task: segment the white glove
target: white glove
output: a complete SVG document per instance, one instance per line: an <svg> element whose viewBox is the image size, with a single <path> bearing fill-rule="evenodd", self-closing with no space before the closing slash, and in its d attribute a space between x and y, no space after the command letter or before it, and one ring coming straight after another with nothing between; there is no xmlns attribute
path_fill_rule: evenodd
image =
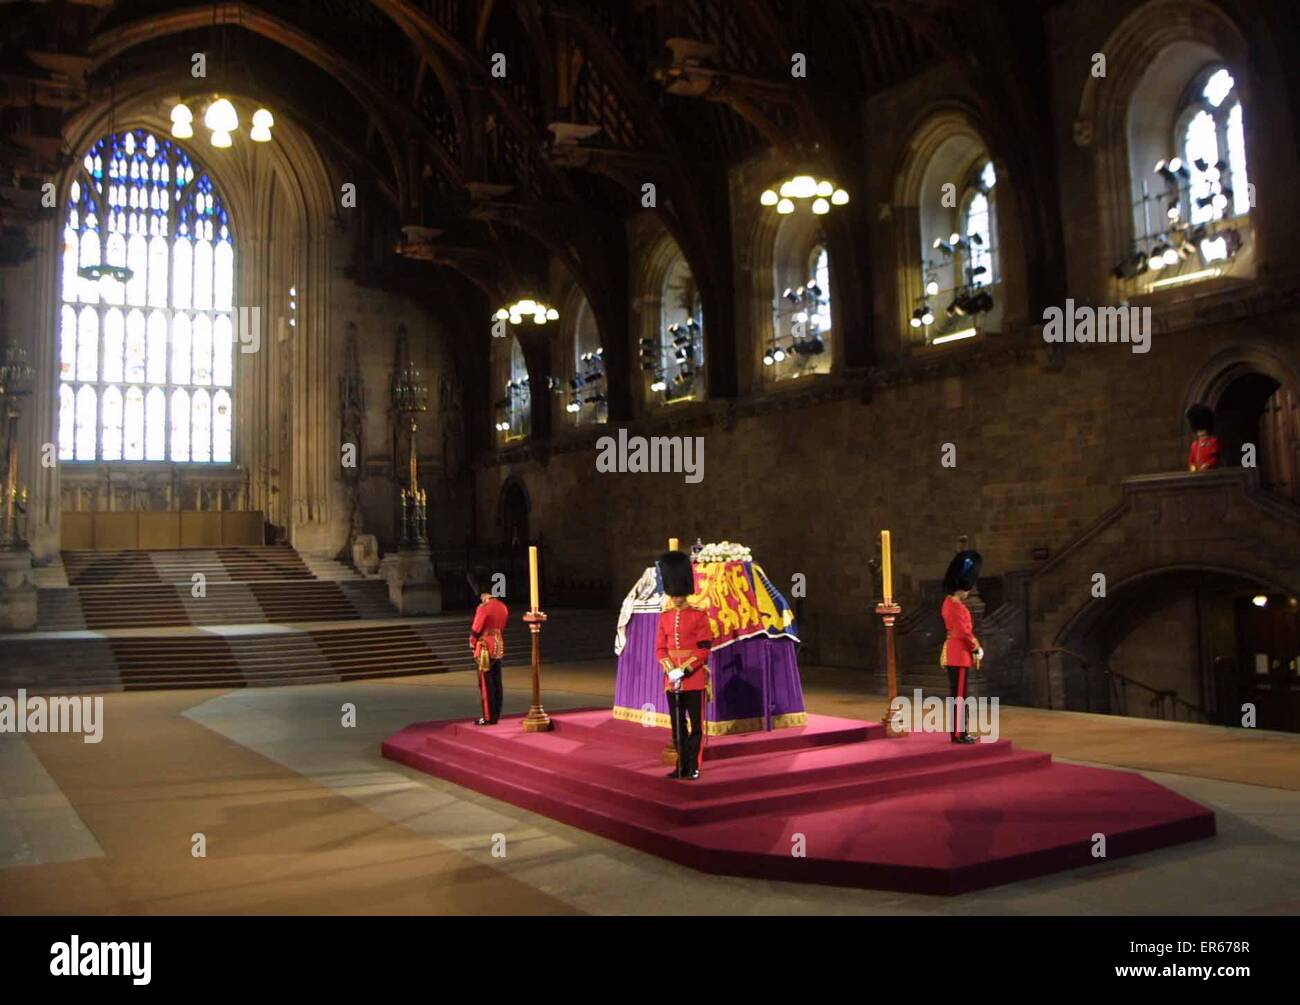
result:
<svg viewBox="0 0 1300 1005"><path fill-rule="evenodd" d="M668 679L671 684L676 685L685 675L685 671L680 668L670 670L667 674Z"/></svg>
<svg viewBox="0 0 1300 1005"><path fill-rule="evenodd" d="M984 655L984 651L981 646L974 651L973 656L976 661L982 661Z"/></svg>
<svg viewBox="0 0 1300 1005"><path fill-rule="evenodd" d="M614 654L618 657L625 648L627 641L626 629L620 626L617 630L614 646Z"/></svg>

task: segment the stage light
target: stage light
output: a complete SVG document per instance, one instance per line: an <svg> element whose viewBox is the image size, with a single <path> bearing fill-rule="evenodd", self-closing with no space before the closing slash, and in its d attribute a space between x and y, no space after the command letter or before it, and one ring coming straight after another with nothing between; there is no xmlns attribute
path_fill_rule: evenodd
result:
<svg viewBox="0 0 1300 1005"><path fill-rule="evenodd" d="M1116 266L1111 274L1118 280L1130 280L1139 276L1147 270L1147 257L1139 251L1136 251Z"/></svg>
<svg viewBox="0 0 1300 1005"><path fill-rule="evenodd" d="M922 326L921 315L916 311L914 311L909 321L910 327L918 328Z"/></svg>
<svg viewBox="0 0 1300 1005"><path fill-rule="evenodd" d="M1166 266L1173 266L1179 264L1180 258L1177 250L1171 246L1166 246L1163 255L1163 261Z"/></svg>
<svg viewBox="0 0 1300 1005"><path fill-rule="evenodd" d="M773 206L777 205L779 200L777 194L774 190L768 189L762 193L760 200L761 204L765 206Z"/></svg>
<svg viewBox="0 0 1300 1005"><path fill-rule="evenodd" d="M849 203L849 195L844 189L836 189L831 196L831 204L837 206Z"/></svg>
<svg viewBox="0 0 1300 1005"><path fill-rule="evenodd" d="M794 204L789 198L782 198L777 205L777 210L779 214L786 215L793 213L794 209Z"/></svg>
<svg viewBox="0 0 1300 1005"><path fill-rule="evenodd" d="M774 362L779 363L785 360L787 354L778 345L772 353Z"/></svg>
<svg viewBox="0 0 1300 1005"><path fill-rule="evenodd" d="M939 292L939 286L938 282L934 280L930 280L926 285L925 290L927 295L934 296Z"/></svg>
<svg viewBox="0 0 1300 1005"><path fill-rule="evenodd" d="M930 308L928 306L924 308L920 319L922 324L926 326L933 324L934 320L934 316Z"/></svg>
<svg viewBox="0 0 1300 1005"><path fill-rule="evenodd" d="M816 215L824 215L829 212L830 206L826 199L818 198L812 204L812 212Z"/></svg>
<svg viewBox="0 0 1300 1005"><path fill-rule="evenodd" d="M1252 602L1256 607L1263 608L1267 606L1268 602L1268 597L1265 595L1259 594L1261 595L1256 595L1252 598Z"/></svg>
<svg viewBox="0 0 1300 1005"><path fill-rule="evenodd" d="M223 131L214 131L211 136L211 146L218 148L228 148L232 146L232 140L229 132Z"/></svg>
<svg viewBox="0 0 1300 1005"><path fill-rule="evenodd" d="M1172 221L1177 220L1180 214L1180 208L1177 198L1168 202L1167 217Z"/></svg>
<svg viewBox="0 0 1300 1005"><path fill-rule="evenodd" d="M825 198L830 198L833 194L834 190L834 186L829 180L823 180L816 185L816 195Z"/></svg>

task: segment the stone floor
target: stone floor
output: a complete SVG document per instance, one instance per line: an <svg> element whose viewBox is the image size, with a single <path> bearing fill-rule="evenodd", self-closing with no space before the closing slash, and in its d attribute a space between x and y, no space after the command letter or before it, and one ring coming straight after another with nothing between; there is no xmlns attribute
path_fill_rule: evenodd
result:
<svg viewBox="0 0 1300 1005"><path fill-rule="evenodd" d="M413 720L476 715L478 689L469 673L393 680L264 689L113 694L105 696L104 740L86 745L79 736L0 734L0 913L57 913L882 914L1295 914L1300 912L1300 736L1012 708L1002 712L1002 736L1067 760L1136 770L1216 810L1220 834L1213 840L950 899L705 876L396 765L379 756L380 740ZM608 704L612 693L612 660L547 668L545 698L551 710ZM850 672L810 669L805 674L810 711L861 718L877 718L883 704ZM527 710L528 672L507 668L506 712ZM343 724L353 706L356 725Z"/></svg>

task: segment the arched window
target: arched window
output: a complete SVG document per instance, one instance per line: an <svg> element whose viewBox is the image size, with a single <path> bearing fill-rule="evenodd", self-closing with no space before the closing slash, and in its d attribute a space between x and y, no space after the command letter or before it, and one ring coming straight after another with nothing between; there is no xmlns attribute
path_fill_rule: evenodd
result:
<svg viewBox="0 0 1300 1005"><path fill-rule="evenodd" d="M922 289L908 291L911 307L910 326L932 344L940 344L974 335L980 326L991 326L1000 314L1000 297L996 291L1001 281L996 203L997 171L987 152L973 144L971 137L958 135L938 147L927 170L921 192L937 193L937 198L925 200L919 208Z"/></svg>
<svg viewBox="0 0 1300 1005"><path fill-rule="evenodd" d="M772 326L762 350L763 377L771 382L813 373L828 373L831 368L832 319L830 281L830 257L816 216L801 214L783 216L773 238L772 261L772 281L775 294L772 310Z"/></svg>
<svg viewBox="0 0 1300 1005"><path fill-rule="evenodd" d="M1112 272L1117 281L1151 289L1212 278L1226 271L1248 272L1252 265L1249 222L1251 190L1247 168L1243 104L1235 76L1204 45L1176 42L1155 58L1135 88L1129 112L1129 171L1133 186L1133 240Z"/></svg>
<svg viewBox="0 0 1300 1005"><path fill-rule="evenodd" d="M572 364L573 368L564 395L566 412L572 415L575 423L607 421L608 414L607 389L603 349L595 316L586 297L578 297L574 319Z"/></svg>
<svg viewBox="0 0 1300 1005"><path fill-rule="evenodd" d="M70 461L124 461L230 462L232 458L233 311L235 255L227 211L209 176L182 148L141 128L103 137L86 152L70 188L65 224L60 299L59 458Z"/></svg>
<svg viewBox="0 0 1300 1005"><path fill-rule="evenodd" d="M495 428L501 441L522 439L528 435L530 422L531 396L530 381L523 351L518 338L511 336L508 346L500 344L506 340L494 340L492 368L494 401Z"/></svg>

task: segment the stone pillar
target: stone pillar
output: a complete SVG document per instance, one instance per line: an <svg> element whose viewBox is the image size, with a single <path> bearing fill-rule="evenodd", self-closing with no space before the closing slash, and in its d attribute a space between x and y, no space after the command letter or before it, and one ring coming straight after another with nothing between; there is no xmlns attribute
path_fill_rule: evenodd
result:
<svg viewBox="0 0 1300 1005"><path fill-rule="evenodd" d="M0 631L33 631L37 624L37 592L34 582L32 568L32 554L29 549L0 549Z"/></svg>
<svg viewBox="0 0 1300 1005"><path fill-rule="evenodd" d="M400 548L396 553L385 557L381 565L381 573L387 582L390 601L403 615L425 615L441 613L442 608L441 593L427 542L413 546Z"/></svg>

